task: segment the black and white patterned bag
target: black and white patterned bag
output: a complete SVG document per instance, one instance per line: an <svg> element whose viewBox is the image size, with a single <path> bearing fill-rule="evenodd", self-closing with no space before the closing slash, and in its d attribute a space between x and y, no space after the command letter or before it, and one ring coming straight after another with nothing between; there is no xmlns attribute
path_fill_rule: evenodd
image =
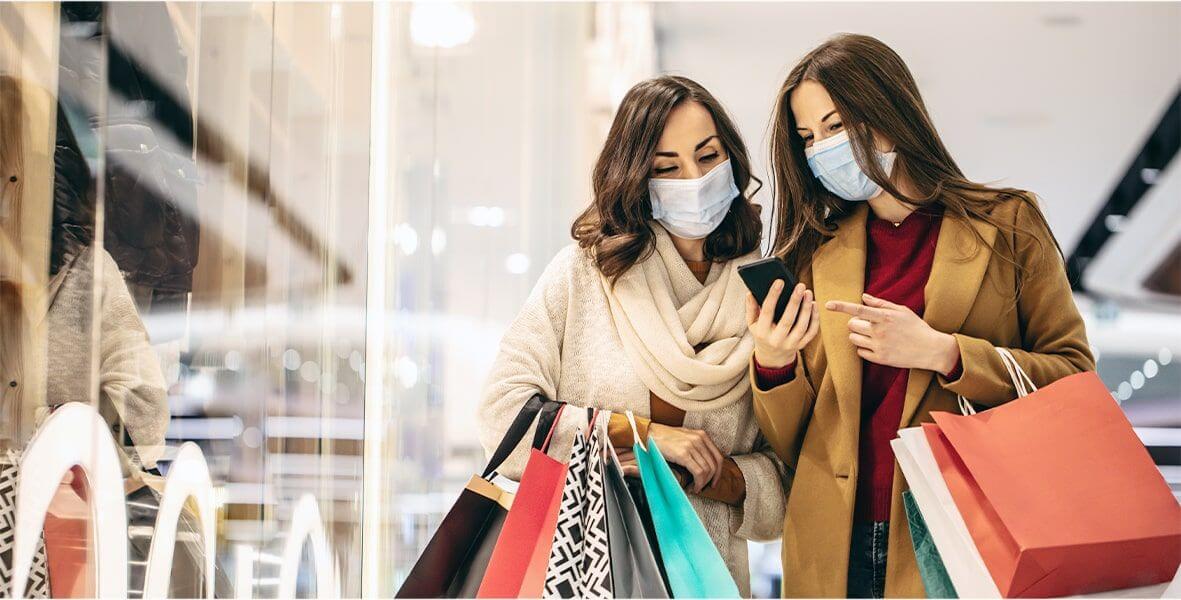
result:
<svg viewBox="0 0 1181 600"><path fill-rule="evenodd" d="M19 471L19 453L10 450L4 455L0 456L0 598L9 598L11 594L16 521L16 499ZM46 549L42 535L34 555L25 594L26 598L48 598L50 594Z"/></svg>
<svg viewBox="0 0 1181 600"><path fill-rule="evenodd" d="M588 409L588 426L585 434L579 434L574 441L560 507L553 545L547 566L544 598L609 598L613 597L604 482L604 419L607 415Z"/></svg>

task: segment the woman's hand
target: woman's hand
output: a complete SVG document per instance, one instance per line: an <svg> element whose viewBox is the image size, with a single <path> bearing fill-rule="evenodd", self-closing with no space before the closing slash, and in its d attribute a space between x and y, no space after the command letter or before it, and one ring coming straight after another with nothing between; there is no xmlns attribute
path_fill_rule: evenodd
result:
<svg viewBox="0 0 1181 600"><path fill-rule="evenodd" d="M687 489L693 493L700 493L702 489L716 482L722 473L722 467L725 457L705 431L679 427L673 427L652 422L648 429L648 439L656 442L667 461L686 468L694 478Z"/></svg>
<svg viewBox="0 0 1181 600"><path fill-rule="evenodd" d="M952 335L936 331L910 309L863 293L863 305L839 301L831 301L826 304L826 309L842 312L853 316L848 322L849 337L861 358L879 364L900 368L916 368L930 370L945 374L954 369L959 355L958 344Z"/></svg>
<svg viewBox="0 0 1181 600"><path fill-rule="evenodd" d="M633 448L622 448L616 447L616 456L622 469L623 476L640 477L640 473Z"/></svg>
<svg viewBox="0 0 1181 600"><path fill-rule="evenodd" d="M751 293L747 293L747 316L748 328L755 340L755 359L758 365L768 368L782 368L795 360L798 351L809 343L819 331L818 310L814 302L812 291L806 289L802 283L796 285L779 322L773 322L774 310L784 286L784 280L776 280L760 307Z"/></svg>
<svg viewBox="0 0 1181 600"><path fill-rule="evenodd" d="M622 475L632 477L640 477L640 472L633 450L629 448L624 449L616 448L616 455L622 468ZM686 470L678 466L671 470L678 483L682 488L692 481L691 477Z"/></svg>

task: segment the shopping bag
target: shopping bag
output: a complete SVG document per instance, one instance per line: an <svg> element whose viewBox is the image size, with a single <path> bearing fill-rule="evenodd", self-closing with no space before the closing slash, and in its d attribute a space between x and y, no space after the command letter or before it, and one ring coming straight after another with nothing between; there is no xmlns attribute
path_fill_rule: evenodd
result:
<svg viewBox="0 0 1181 600"><path fill-rule="evenodd" d="M910 492L923 518L930 537L938 551L945 570L957 595L962 598L1001 598L1000 593L971 537L963 518L960 514L936 463L921 427L913 427L899 431L899 437L891 442L897 462L905 478Z"/></svg>
<svg viewBox="0 0 1181 600"><path fill-rule="evenodd" d="M20 454L13 450L7 450L0 458L0 598L6 598L10 596L13 566L12 562L15 542L16 504L16 492L18 487ZM37 544L28 578L25 594L26 598L48 598L51 594L46 546L43 537ZM66 485L64 489L72 493Z"/></svg>
<svg viewBox="0 0 1181 600"><path fill-rule="evenodd" d="M541 447L532 449L522 476L516 496L505 520L477 593L480 598L540 597L544 590L546 569L555 533L558 513L568 465L545 454L563 409L559 408L558 414Z"/></svg>
<svg viewBox="0 0 1181 600"><path fill-rule="evenodd" d="M898 438L892 441L895 455L932 540L936 547L956 594L961 598L1000 598L1001 594L972 538L943 478L922 428L914 427L901 430ZM1076 597L1107 598L1160 598L1181 597L1181 594L1169 595L1165 583L1148 586L1088 594L1081 594Z"/></svg>
<svg viewBox="0 0 1181 600"><path fill-rule="evenodd" d="M931 538L925 522L911 491L905 491L902 495L904 507L908 522L910 535L927 598L957 598L955 590L944 566L938 550Z"/></svg>
<svg viewBox="0 0 1181 600"><path fill-rule="evenodd" d="M933 413L934 424L924 424L922 428L941 473L972 538L1001 593L1006 596L1044 597L1096 592L1152 585L1170 581L1181 564L1181 507L1104 383L1092 372L1071 375L1039 390L1005 349L998 349L1021 398L978 414ZM960 403L966 413L974 412L966 402Z"/></svg>
<svg viewBox="0 0 1181 600"><path fill-rule="evenodd" d="M587 409L588 424L585 433L575 437L564 485L556 529L546 571L544 598L612 598L610 560L603 481L603 445L600 433L599 412L593 409Z"/></svg>
<svg viewBox="0 0 1181 600"><path fill-rule="evenodd" d="M604 478L604 456L605 422L596 418L592 418L592 431L589 441L589 469L587 473L587 496L582 517L586 540L584 547L582 573L582 597L601 598L611 598L613 590L611 575Z"/></svg>
<svg viewBox="0 0 1181 600"><path fill-rule="evenodd" d="M587 472L589 468L588 443L582 433L573 440L551 551L548 560L543 598L575 598L581 595L581 569L583 561L585 534L582 517L587 496Z"/></svg>
<svg viewBox="0 0 1181 600"><path fill-rule="evenodd" d="M615 598L631 598L664 599L669 597L669 592L662 573L658 555L651 544L645 521L650 523L645 502L643 513L633 498L633 491L627 484L613 446L607 443L609 457L604 461L608 536L612 579ZM642 484L636 493L643 497Z"/></svg>
<svg viewBox="0 0 1181 600"><path fill-rule="evenodd" d="M652 519L649 503L640 478L638 474L634 477L625 477L625 484L640 516L641 524L657 564L664 588L671 598L672 591L659 547L659 542Z"/></svg>
<svg viewBox="0 0 1181 600"><path fill-rule="evenodd" d="M678 598L740 598L739 591L725 563L655 442L649 439L646 448L640 439L630 410L627 415L632 425L635 442L633 447L645 492L648 498L652 518L673 597Z"/></svg>
<svg viewBox="0 0 1181 600"><path fill-rule="evenodd" d="M533 448L541 448L560 408L558 403L546 400L542 395L536 395L527 401L509 427L482 474L473 476L441 523L397 593L398 598L443 597L474 597L482 580L493 549L514 496L492 482L496 471L520 443L535 419L538 423L533 442Z"/></svg>

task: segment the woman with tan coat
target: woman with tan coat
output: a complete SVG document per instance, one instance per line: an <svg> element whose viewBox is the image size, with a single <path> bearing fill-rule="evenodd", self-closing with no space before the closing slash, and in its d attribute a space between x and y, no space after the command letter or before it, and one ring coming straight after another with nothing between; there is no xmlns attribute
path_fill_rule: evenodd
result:
<svg viewBox="0 0 1181 600"><path fill-rule="evenodd" d="M1056 242L1032 194L1019 190L988 187L968 180L941 143L910 73L900 57L880 41L866 36L841 35L817 47L792 70L781 89L774 118L772 152L778 219L773 248L800 280L779 323L773 322L772 309L784 284L777 284L761 307L748 295L747 319L756 343L751 369L755 413L765 436L794 474L786 511L783 540L783 594L787 597L924 597L900 495L907 487L888 444L899 429L930 421L931 411L957 412L957 393L985 409L1017 397L994 346L1008 348L1038 386L1095 367Z"/></svg>

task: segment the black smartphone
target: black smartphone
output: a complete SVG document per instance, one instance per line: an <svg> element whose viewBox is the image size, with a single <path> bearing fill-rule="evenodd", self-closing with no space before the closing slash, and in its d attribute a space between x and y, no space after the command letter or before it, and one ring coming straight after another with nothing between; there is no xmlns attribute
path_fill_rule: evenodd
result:
<svg viewBox="0 0 1181 600"><path fill-rule="evenodd" d="M778 323L782 316L794 288L797 284L797 278L789 272L784 263L777 257L771 257L738 267L738 273L761 306L773 284L777 280L782 279L785 284L777 303L774 314L774 322Z"/></svg>

